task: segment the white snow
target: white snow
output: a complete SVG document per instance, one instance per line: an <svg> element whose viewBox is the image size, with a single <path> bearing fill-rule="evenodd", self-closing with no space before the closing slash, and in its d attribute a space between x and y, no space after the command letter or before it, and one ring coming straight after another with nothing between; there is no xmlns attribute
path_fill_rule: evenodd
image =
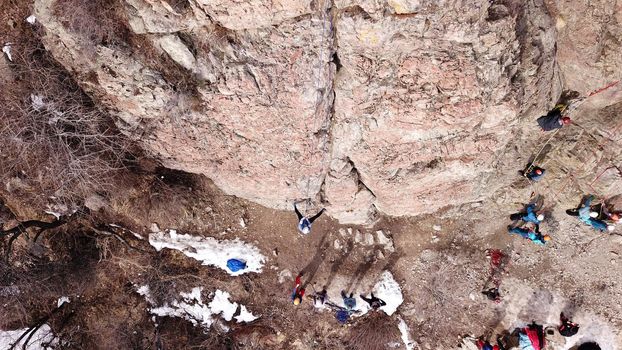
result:
<svg viewBox="0 0 622 350"><path fill-rule="evenodd" d="M56 212L50 211L45 211L45 213L51 215L55 217L57 221L60 218L61 214Z"/></svg>
<svg viewBox="0 0 622 350"><path fill-rule="evenodd" d="M403 302L403 298L399 284L395 280L392 274L388 271L384 271L381 275L381 280L375 284L374 289L374 295L386 302L385 303L387 304L379 309L383 310L388 316L392 315Z"/></svg>
<svg viewBox="0 0 622 350"><path fill-rule="evenodd" d="M203 289L202 287L195 287L188 293L180 292L181 299L163 305L158 307L151 307L150 312L155 315L160 316L178 317L187 319L195 326L200 325L206 330L210 328L214 321L216 316L222 313L222 318L227 321L231 321L240 305L240 314L234 317L237 323L250 322L258 318L251 313L244 305L229 301L230 295L227 291L216 290L212 301L207 306L202 300L201 296ZM144 297L149 304L154 305L155 301L151 295L149 287L145 285L137 288L137 292Z"/></svg>
<svg viewBox="0 0 622 350"><path fill-rule="evenodd" d="M5 43L5 44L2 49L2 52L7 56L8 60L12 62L11 49L11 43Z"/></svg>
<svg viewBox="0 0 622 350"><path fill-rule="evenodd" d="M36 21L36 17L33 15L31 15L26 18L26 20L27 22L33 25L34 25Z"/></svg>
<svg viewBox="0 0 622 350"><path fill-rule="evenodd" d="M245 322L251 322L257 319L258 317L253 315L252 313L248 311L246 307L244 305L240 305L240 315L236 316L235 317L235 318L238 323Z"/></svg>
<svg viewBox="0 0 622 350"><path fill-rule="evenodd" d="M57 344L57 340L51 331L51 329L47 324L43 324L30 339L26 348L28 350L42 350L50 348L45 345L53 345ZM21 329L10 331L4 331L0 330L0 350L7 350L11 348L13 344L22 334L29 329L28 328ZM28 335L21 339L19 343L14 345L14 349L22 349L23 343L28 336Z"/></svg>
<svg viewBox="0 0 622 350"><path fill-rule="evenodd" d="M245 218L240 218L239 223L242 228L246 228L246 223L244 219Z"/></svg>
<svg viewBox="0 0 622 350"><path fill-rule="evenodd" d="M203 265L210 265L218 267L226 271L233 276L237 276L245 273L254 272L258 273L262 271L263 264L266 258L260 253L259 249L252 245L239 240L240 239L220 241L212 237L206 237L194 236L186 234L179 234L174 230L168 230L168 232L159 232L150 234L149 239L150 244L158 251L164 248L175 249L194 259L201 261ZM242 270L234 272L230 271L227 267L227 260L233 258L246 260L247 267Z"/></svg>
<svg viewBox="0 0 622 350"><path fill-rule="evenodd" d="M160 316L180 317L189 320L194 325L200 325L207 329L213 324L212 312L209 307L202 302L200 295L201 295L202 287L196 287L189 293L180 293L182 300L174 300L170 306L166 304L160 307L151 308L151 313Z"/></svg>
<svg viewBox="0 0 622 350"><path fill-rule="evenodd" d="M224 292L220 290L216 290L213 300L209 305L211 309L214 314L218 314L222 313L222 317L227 321L230 321L237 309L237 303L233 303L229 301L230 294L228 292Z"/></svg>
<svg viewBox="0 0 622 350"><path fill-rule="evenodd" d="M402 340L405 346L406 350L413 350L415 346L416 343L412 339L410 336L410 331L408 326L404 320L400 317L398 315L398 318L399 322L398 327L400 331Z"/></svg>
<svg viewBox="0 0 622 350"><path fill-rule="evenodd" d="M62 297L58 299L57 303L57 307L59 307L63 304L66 303L70 303L70 299L66 296L62 296Z"/></svg>

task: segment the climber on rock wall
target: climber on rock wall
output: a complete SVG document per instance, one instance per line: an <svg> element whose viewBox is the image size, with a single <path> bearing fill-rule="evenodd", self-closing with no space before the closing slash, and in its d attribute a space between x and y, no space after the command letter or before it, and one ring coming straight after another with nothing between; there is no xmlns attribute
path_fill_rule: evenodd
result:
<svg viewBox="0 0 622 350"><path fill-rule="evenodd" d="M545 173L545 169L534 165L528 167L525 171L521 172L522 175L530 180L535 181L537 181L543 177Z"/></svg>
<svg viewBox="0 0 622 350"><path fill-rule="evenodd" d="M537 119L537 122L543 131L550 131L558 129L562 127L571 123L571 119L567 116L563 116L563 112L566 108L566 105L560 104L553 109L547 113L548 114Z"/></svg>
<svg viewBox="0 0 622 350"><path fill-rule="evenodd" d="M319 211L316 215L310 218L307 217L302 215L295 204L294 203L294 208L297 215L299 221L298 225L298 229L301 233L306 235L310 233L312 223L318 218L322 215L321 214L326 210L324 208Z"/></svg>

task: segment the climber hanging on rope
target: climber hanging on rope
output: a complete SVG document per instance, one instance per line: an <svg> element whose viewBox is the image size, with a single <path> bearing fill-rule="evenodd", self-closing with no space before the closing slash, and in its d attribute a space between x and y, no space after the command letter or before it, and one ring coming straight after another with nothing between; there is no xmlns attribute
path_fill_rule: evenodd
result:
<svg viewBox="0 0 622 350"><path fill-rule="evenodd" d="M307 217L302 215L298 209L295 203L294 204L294 208L299 221L298 224L298 229L301 233L305 235L310 233L312 223L318 218L322 215L321 214L326 210L323 207L317 214L310 218Z"/></svg>
<svg viewBox="0 0 622 350"><path fill-rule="evenodd" d="M565 115L564 111L566 110L567 105L563 104L558 104L550 111L546 115L539 118L537 120L538 125L542 128L543 131L550 131L562 128L563 126L571 123L571 119Z"/></svg>
<svg viewBox="0 0 622 350"><path fill-rule="evenodd" d="M523 176L532 181L537 181L543 177L545 173L545 169L538 166L532 164L528 166L525 170L521 172L522 176Z"/></svg>
<svg viewBox="0 0 622 350"><path fill-rule="evenodd" d="M578 216L580 221L581 221L595 229L602 232L609 230L612 231L616 227L613 225L608 225L605 221L598 219L599 212L592 210L591 203L596 197L592 195L588 195L583 197L581 204L575 209L570 209L566 211L567 214L573 216Z"/></svg>

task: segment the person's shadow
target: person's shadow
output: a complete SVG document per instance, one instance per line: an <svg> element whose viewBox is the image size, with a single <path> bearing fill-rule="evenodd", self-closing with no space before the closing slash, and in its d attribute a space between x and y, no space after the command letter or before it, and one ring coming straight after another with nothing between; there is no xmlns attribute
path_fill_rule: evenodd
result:
<svg viewBox="0 0 622 350"><path fill-rule="evenodd" d="M327 231L321 239L317 247L317 249L312 259L300 272L308 275L307 276L303 284L302 288L305 288L309 283L313 281L315 275L326 256L326 251L329 247L330 243L327 239L329 235Z"/></svg>

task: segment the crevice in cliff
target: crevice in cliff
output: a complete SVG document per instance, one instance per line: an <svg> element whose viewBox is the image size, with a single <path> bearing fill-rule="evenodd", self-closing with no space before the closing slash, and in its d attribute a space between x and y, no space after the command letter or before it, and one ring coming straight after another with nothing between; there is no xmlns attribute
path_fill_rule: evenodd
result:
<svg viewBox="0 0 622 350"><path fill-rule="evenodd" d="M353 161L349 158L348 157L348 162L351 166L352 168L351 172L353 173L356 178L357 184L358 184L359 192L362 190L366 190L370 192L373 196L374 197L376 197L375 193L372 191L370 187L366 185L364 181L362 180L362 176L360 172Z"/></svg>
<svg viewBox="0 0 622 350"><path fill-rule="evenodd" d="M337 37L336 28L334 24L337 17L337 13L334 6L334 1L331 0L329 5L322 11L325 11L323 15L329 22L328 37L329 43L329 56L331 59L328 63L329 67L331 63L335 65L335 74L329 74L330 80L329 84L327 84L328 90L326 97L328 101L326 120L323 128L317 132L322 133L326 140L323 149L326 153L323 157L323 178L318 195L322 203L326 203L325 188L326 180L329 175L330 164L332 159L332 147L333 143L332 136L332 132L335 121L335 100L336 96L335 92L336 74L342 67L337 52Z"/></svg>

